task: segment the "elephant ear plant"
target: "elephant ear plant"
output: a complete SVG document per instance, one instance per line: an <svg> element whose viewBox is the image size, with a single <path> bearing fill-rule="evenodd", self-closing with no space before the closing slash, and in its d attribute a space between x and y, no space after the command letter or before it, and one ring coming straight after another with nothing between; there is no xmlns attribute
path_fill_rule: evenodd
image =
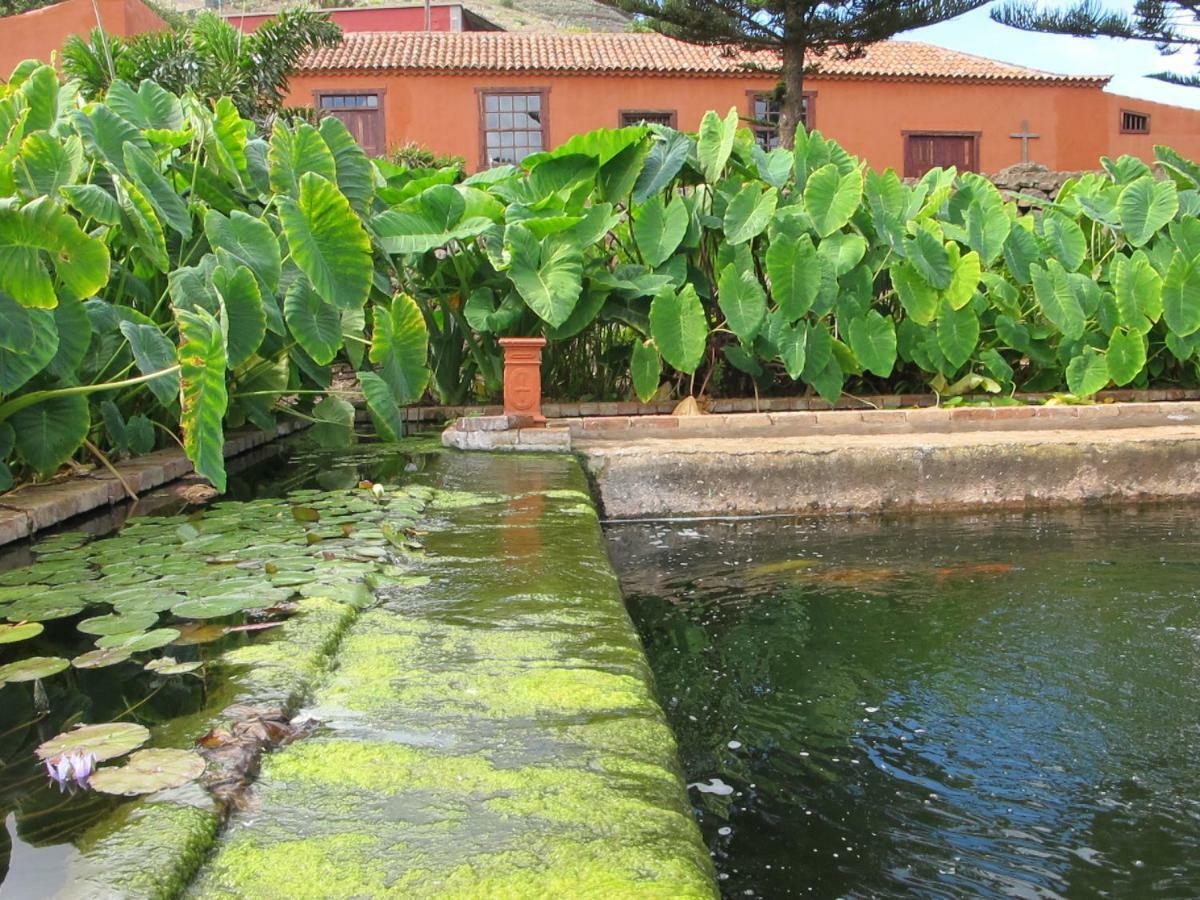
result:
<svg viewBox="0 0 1200 900"><path fill-rule="evenodd" d="M339 358L370 372L367 402L374 417L398 432L398 404L417 400L426 386L427 328L412 299L393 292L390 263L365 223L383 202L375 196L379 173L337 118L292 126L277 121L269 137L259 136L226 97L209 104L143 80L137 87L115 80L102 99L86 102L49 67L30 62L19 65L0 95L0 489L8 488L16 474L49 475L82 448L93 454L147 451L179 427L186 451L200 473L224 489L223 431L246 424L273 429L280 414L312 421L316 437L337 444L353 438L353 408L332 386L331 364Z"/></svg>

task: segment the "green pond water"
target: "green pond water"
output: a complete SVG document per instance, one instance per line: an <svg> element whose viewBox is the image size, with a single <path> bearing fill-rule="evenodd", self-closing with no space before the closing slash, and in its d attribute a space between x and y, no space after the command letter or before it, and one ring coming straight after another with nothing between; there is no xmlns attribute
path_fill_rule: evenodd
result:
<svg viewBox="0 0 1200 900"><path fill-rule="evenodd" d="M760 520L626 524L608 528L611 556L655 672L658 691L680 743L691 799L727 897L1200 896L1200 534L1196 508L1161 508L894 519Z"/></svg>
<svg viewBox="0 0 1200 900"><path fill-rule="evenodd" d="M0 549L0 624L37 619L45 630L30 639L0 644L0 669L33 656L72 660L94 650L98 635L79 629L88 617L126 615L137 630L177 629L178 638L97 668L68 667L37 682L16 680L0 686L0 898L39 898L67 889L65 868L93 829L129 800L94 792L64 791L51 784L34 753L39 744L79 723L136 722L152 730L152 746L188 745L200 723L236 698L240 668L221 665L220 657L237 647L271 640L271 630L225 632L223 628L288 619L290 604L311 584L329 584L335 591L357 578L359 571L384 566L388 543L369 522L376 501L356 486L364 479L396 485L424 481L434 458L420 439L399 445L365 445L334 453L315 450L302 438L273 445L231 466L230 493L210 508L191 507L172 487L157 491L133 507L119 508L77 520L32 542ZM144 663L162 656L205 664L196 673L167 677L143 669ZM189 609L180 602L245 594L244 610ZM337 508L323 507L323 521L310 524L290 516L290 507L329 503ZM339 558L365 549L382 561L366 557L341 569ZM309 530L322 539L310 546Z"/></svg>

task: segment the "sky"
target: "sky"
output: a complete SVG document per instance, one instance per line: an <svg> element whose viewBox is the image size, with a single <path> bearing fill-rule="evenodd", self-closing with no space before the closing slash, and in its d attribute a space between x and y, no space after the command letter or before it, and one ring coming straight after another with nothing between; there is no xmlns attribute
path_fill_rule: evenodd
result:
<svg viewBox="0 0 1200 900"><path fill-rule="evenodd" d="M1186 49L1172 56L1162 56L1151 43L1097 39L1084 39L1024 32L991 22L988 11L994 3L953 20L908 32L900 37L930 43L1011 63L1067 74L1113 75L1108 91L1126 96L1200 109L1200 88L1185 88L1144 77L1146 73L1166 70L1190 73L1198 70L1195 53ZM1133 4L1119 0L1107 0L1108 7L1131 9Z"/></svg>

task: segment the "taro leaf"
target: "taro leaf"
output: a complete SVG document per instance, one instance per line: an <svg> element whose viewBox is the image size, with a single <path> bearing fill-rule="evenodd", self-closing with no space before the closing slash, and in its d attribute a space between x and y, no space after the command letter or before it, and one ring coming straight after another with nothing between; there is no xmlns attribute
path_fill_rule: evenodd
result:
<svg viewBox="0 0 1200 900"><path fill-rule="evenodd" d="M198 619L221 618L241 612L245 607L244 601L240 598L230 597L206 597L192 599L181 602L172 607L172 613L182 618L198 620Z"/></svg>
<svg viewBox="0 0 1200 900"><path fill-rule="evenodd" d="M905 242L905 248L910 262L928 284L940 290L945 290L950 287L953 276L953 269L949 254L935 228L932 224L923 221L917 223L914 235Z"/></svg>
<svg viewBox="0 0 1200 900"><path fill-rule="evenodd" d="M858 361L868 370L881 377L886 378L891 374L895 361L897 348L895 326L892 319L884 317L874 310L869 310L865 317L853 319L849 324L848 334L850 347Z"/></svg>
<svg viewBox="0 0 1200 900"><path fill-rule="evenodd" d="M729 263L722 272L719 281L719 307L726 317L730 328L746 346L750 344L761 330L767 311L766 297L754 269L741 269L737 263Z"/></svg>
<svg viewBox="0 0 1200 900"><path fill-rule="evenodd" d="M970 251L957 259L951 281L945 292L946 298L955 309L960 309L972 300L982 275L981 263L979 254L974 251Z"/></svg>
<svg viewBox="0 0 1200 900"><path fill-rule="evenodd" d="M90 428L89 407L85 396L77 394L66 394L52 397L15 412L8 421L15 431L16 450L22 459L32 468L43 475L50 475L81 446Z"/></svg>
<svg viewBox="0 0 1200 900"><path fill-rule="evenodd" d="M646 264L652 268L656 268L670 258L684 238L688 228L689 216L686 204L681 198L676 198L668 204L662 194L653 197L638 209L632 227L635 240Z"/></svg>
<svg viewBox="0 0 1200 900"><path fill-rule="evenodd" d="M313 423L309 433L316 442L323 447L332 448L339 448L351 445L355 436L354 431L355 409L353 405L341 397L329 395L316 404L311 412Z"/></svg>
<svg viewBox="0 0 1200 900"><path fill-rule="evenodd" d="M15 683L32 681L48 677L69 668L69 660L58 657L30 657L0 667L0 683L11 682Z"/></svg>
<svg viewBox="0 0 1200 900"><path fill-rule="evenodd" d="M51 594L40 593L10 604L3 614L11 622L35 622L48 621L72 616L82 612L86 604L81 600L73 598L67 599Z"/></svg>
<svg viewBox="0 0 1200 900"><path fill-rule="evenodd" d="M1161 229L1174 218L1179 206L1178 192L1173 182L1158 179L1148 174L1136 179L1122 189L1118 202L1122 228L1130 243L1137 248L1144 245Z"/></svg>
<svg viewBox="0 0 1200 900"><path fill-rule="evenodd" d="M131 633L107 635L100 638L95 642L97 647L104 649L126 650L132 653L142 652L156 649L171 643L179 637L179 631L172 628L161 628L141 633Z"/></svg>
<svg viewBox="0 0 1200 900"><path fill-rule="evenodd" d="M652 341L639 341L634 342L630 366L633 385L638 398L644 403L649 402L658 390L661 371L661 358L657 349Z"/></svg>
<svg viewBox="0 0 1200 900"><path fill-rule="evenodd" d="M44 626L39 623L7 624L0 624L0 644L16 643L36 636L42 633Z"/></svg>
<svg viewBox="0 0 1200 900"><path fill-rule="evenodd" d="M85 233L67 211L48 197L41 197L19 208L11 206L0 207L0 290L6 291L25 307L53 308L58 302L52 278L44 260L50 260L58 277L74 296L84 298L95 294L108 282L110 262L108 248L103 242Z"/></svg>
<svg viewBox="0 0 1200 900"><path fill-rule="evenodd" d="M522 224L514 224L505 229L505 245L512 258L508 274L525 303L544 321L554 327L561 325L570 317L582 291L583 254L581 248L567 236L553 235L539 241L530 229Z"/></svg>
<svg viewBox="0 0 1200 900"><path fill-rule="evenodd" d="M83 147L78 137L72 137L65 140L51 136L47 131L30 133L22 142L19 155L14 163L14 174L23 193L31 197L44 195L55 196L61 187L71 184L77 179L83 165Z"/></svg>
<svg viewBox="0 0 1200 900"><path fill-rule="evenodd" d="M1153 266L1144 251L1138 250L1130 258L1119 255L1113 258L1110 275L1114 290L1117 317L1120 324L1145 335L1164 312L1164 291L1163 280Z"/></svg>
<svg viewBox="0 0 1200 900"><path fill-rule="evenodd" d="M381 376L391 389L397 403L404 405L416 402L424 394L430 375L427 363L429 338L425 320L414 299L403 293L394 298L390 308L376 303L374 310L375 328L369 353L369 360L381 367Z"/></svg>
<svg viewBox="0 0 1200 900"><path fill-rule="evenodd" d="M34 321L29 310L7 294L0 292L0 349L23 352L27 352L34 341Z"/></svg>
<svg viewBox="0 0 1200 900"><path fill-rule="evenodd" d="M322 119L319 126L319 132L333 155L335 164L337 184L342 193L353 202L364 204L370 201L374 193L374 171L371 161L345 125L338 117L330 115Z"/></svg>
<svg viewBox="0 0 1200 900"><path fill-rule="evenodd" d="M471 327L482 333L503 334L518 324L525 307L518 294L510 291L497 308L494 290L485 287L474 290L463 307L464 314ZM555 331L553 337L560 339L572 336L592 321L599 309L586 302L577 305L566 322ZM582 326L569 331L577 318L585 315L590 309L592 318L585 318ZM599 295L601 305L607 296L595 291L592 296Z"/></svg>
<svg viewBox="0 0 1200 900"><path fill-rule="evenodd" d="M130 179L136 184L161 220L181 235L185 241L192 235L192 221L187 206L175 188L161 172L156 156L129 143L124 150L124 158Z"/></svg>
<svg viewBox="0 0 1200 900"><path fill-rule="evenodd" d="M1046 268L1036 265L1030 266L1030 272L1039 306L1047 319L1051 322L1067 337L1074 340L1082 337L1086 327L1086 319L1078 298L1072 290L1066 271L1056 258L1047 258Z"/></svg>
<svg viewBox="0 0 1200 900"><path fill-rule="evenodd" d="M969 246L978 254L985 266L990 266L1001 254L1013 224L1007 213L1003 199L995 189L986 189L973 199L965 214L965 222Z"/></svg>
<svg viewBox="0 0 1200 900"><path fill-rule="evenodd" d="M172 657L163 657L149 662L144 666L144 670L163 676L187 674L194 672L202 667L203 663L199 661L179 662Z"/></svg>
<svg viewBox="0 0 1200 900"><path fill-rule="evenodd" d="M1013 225L1004 246L1004 256L1009 269L1019 284L1026 285L1031 281L1031 265L1041 259L1042 254L1035 238L1027 229L1018 224Z"/></svg>
<svg viewBox="0 0 1200 900"><path fill-rule="evenodd" d="M672 366L681 372L692 373L701 362L708 337L708 326L703 307L693 285L687 284L677 293L668 288L661 291L652 302L649 315L652 336L663 358Z"/></svg>
<svg viewBox="0 0 1200 900"><path fill-rule="evenodd" d="M41 744L35 752L41 760L52 759L67 753L78 753L93 754L98 763L120 757L136 749L150 739L149 729L134 723L104 723L106 724L85 725L63 733Z"/></svg>
<svg viewBox="0 0 1200 900"><path fill-rule="evenodd" d="M163 405L170 406L179 398L180 376L178 371L165 371L176 368L177 363L175 349L157 326L126 321L121 321L119 328L128 341L139 370L145 376L159 371L165 374L147 381L147 386Z"/></svg>
<svg viewBox="0 0 1200 900"><path fill-rule="evenodd" d="M972 306L968 305L956 311L947 300L943 300L937 319L937 344L946 358L956 369L964 364L970 357L977 345L980 333L979 319Z"/></svg>
<svg viewBox="0 0 1200 900"><path fill-rule="evenodd" d="M1188 260L1183 253L1176 251L1163 281L1163 317L1171 331L1182 338L1200 330L1200 258Z"/></svg>
<svg viewBox="0 0 1200 900"><path fill-rule="evenodd" d="M278 242L270 227L266 222L238 210L232 211L228 218L212 209L205 214L204 225L205 234L214 250L224 250L249 268L263 287L263 294L273 296L278 288L281 274L281 256Z"/></svg>
<svg viewBox="0 0 1200 900"><path fill-rule="evenodd" d="M370 240L358 216L335 185L317 174L308 171L300 179L298 200L279 198L279 214L292 256L322 298L342 309L355 309L363 305L369 292L374 271Z"/></svg>
<svg viewBox="0 0 1200 900"><path fill-rule="evenodd" d="M778 336L775 340L789 378L795 380L799 378L803 372L807 359L807 342L809 329L805 323L797 323L791 326L785 322Z"/></svg>
<svg viewBox="0 0 1200 900"><path fill-rule="evenodd" d="M1062 265L1068 271L1073 272L1079 268L1086 256L1087 244L1082 229L1075 221L1060 213L1049 210L1044 216L1042 222L1043 234L1051 250L1051 258Z"/></svg>
<svg viewBox="0 0 1200 900"><path fill-rule="evenodd" d="M342 345L343 338L341 316L337 307L324 301L316 292L306 278L298 277L288 289L284 303L284 316L290 331L300 345L317 364L326 365L332 362Z"/></svg>
<svg viewBox="0 0 1200 900"><path fill-rule="evenodd" d="M723 222L726 240L731 245L741 244L753 239L763 232L774 213L778 202L778 192L772 187L763 192L757 182L748 182L730 201L726 209Z"/></svg>
<svg viewBox="0 0 1200 900"><path fill-rule="evenodd" d="M113 614L89 618L78 623L77 628L82 633L99 636L127 634L140 632L153 626L158 621L158 614L150 612L130 612L132 613Z"/></svg>
<svg viewBox="0 0 1200 900"><path fill-rule="evenodd" d="M140 128L177 131L183 128L183 118L179 100L152 79L141 80L136 93L131 86L119 79L112 82L107 91L105 101L114 111L130 123Z"/></svg>
<svg viewBox="0 0 1200 900"><path fill-rule="evenodd" d="M227 368L234 369L240 367L252 357L261 344L266 332L266 319L259 284L248 267L241 265L231 268L220 264L212 273L213 286L221 297L227 317Z"/></svg>
<svg viewBox="0 0 1200 900"><path fill-rule="evenodd" d="M224 461L224 440L222 423L228 403L225 377L226 363L221 325L204 310L176 310L182 342L179 351L182 381L182 407L180 420L184 435L184 447L197 472L211 481L218 491L224 492L226 484Z"/></svg>
<svg viewBox="0 0 1200 900"><path fill-rule="evenodd" d="M1080 397L1091 396L1106 386L1111 378L1104 354L1089 346L1084 348L1083 353L1072 360L1066 369L1066 380L1069 388L1074 395Z"/></svg>
<svg viewBox="0 0 1200 900"><path fill-rule="evenodd" d="M819 293L821 285L821 270L818 262L816 250L809 235L805 234L794 239L781 235L772 240L765 254L765 263L771 286L772 296L788 322L793 322L805 315L811 308Z"/></svg>
<svg viewBox="0 0 1200 900"><path fill-rule="evenodd" d="M155 448L156 440L156 435L153 422L146 415L138 414L130 417L126 424L126 431L130 452L136 456L144 455L150 452Z"/></svg>
<svg viewBox="0 0 1200 900"><path fill-rule="evenodd" d="M186 784L200 777L205 769L205 760L195 752L175 749L149 749L135 752L124 766L99 768L91 777L89 783L92 789L102 793L129 796L148 794Z"/></svg>
<svg viewBox="0 0 1200 900"><path fill-rule="evenodd" d="M84 669L95 669L109 667L129 660L132 651L125 649L96 649L82 654L74 658L71 663L75 668Z"/></svg>
<svg viewBox="0 0 1200 900"><path fill-rule="evenodd" d="M889 271L893 286L908 317L918 325L929 325L937 315L939 304L938 293L919 273L914 266L907 262L892 265Z"/></svg>
<svg viewBox="0 0 1200 900"><path fill-rule="evenodd" d="M714 110L706 112L701 122L698 134L697 153L702 172L707 181L714 184L718 181L730 157L735 140L739 116L736 108L731 108L724 119L720 118Z"/></svg>
<svg viewBox="0 0 1200 900"><path fill-rule="evenodd" d="M330 182L337 182L336 162L329 146L319 132L311 125L301 122L293 130L277 119L271 136L268 154L270 188L274 194L298 197L301 191L301 178L307 173L314 173Z"/></svg>
<svg viewBox="0 0 1200 900"><path fill-rule="evenodd" d="M98 185L90 184L65 185L60 190L70 204L86 218L91 219L98 223L108 225L118 225L121 221L120 207L115 198L107 191Z"/></svg>
<svg viewBox="0 0 1200 900"><path fill-rule="evenodd" d="M170 262L163 227L158 215L140 187L132 181L113 172L113 182L118 202L127 221L133 227L125 233L131 233L132 242L145 256L148 261L160 272L169 272Z"/></svg>
<svg viewBox="0 0 1200 900"><path fill-rule="evenodd" d="M805 209L820 237L831 235L847 224L861 202L863 187L862 174L857 170L842 174L836 165L831 163L818 169L809 176L803 193Z"/></svg>
<svg viewBox="0 0 1200 900"><path fill-rule="evenodd" d="M687 159L693 143L688 135L675 131L664 132L655 142L646 157L645 163L633 188L633 201L640 203L664 190L677 175Z"/></svg>
<svg viewBox="0 0 1200 900"><path fill-rule="evenodd" d="M1106 355L1107 370L1116 386L1122 387L1133 381L1145 366L1147 360L1145 341L1140 333L1117 328L1111 335Z"/></svg>
<svg viewBox="0 0 1200 900"><path fill-rule="evenodd" d="M392 442L399 441L404 435L404 425L396 399L386 381L374 372L364 371L358 373L359 382L377 435L386 441Z"/></svg>
<svg viewBox="0 0 1200 900"><path fill-rule="evenodd" d="M38 309L26 310L32 329L33 337L31 343L10 350L0 347L0 394L12 394L51 363L58 351L58 335L53 311Z"/></svg>
<svg viewBox="0 0 1200 900"><path fill-rule="evenodd" d="M64 383L74 383L76 379L75 374L86 356L92 340L93 333L91 320L83 304L72 298L63 296L53 312L54 322L58 335L58 345L54 357L47 366L47 371Z"/></svg>

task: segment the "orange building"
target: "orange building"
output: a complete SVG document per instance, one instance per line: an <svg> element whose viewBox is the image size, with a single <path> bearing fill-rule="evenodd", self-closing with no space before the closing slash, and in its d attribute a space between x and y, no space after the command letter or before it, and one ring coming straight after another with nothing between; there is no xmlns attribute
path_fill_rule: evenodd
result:
<svg viewBox="0 0 1200 900"><path fill-rule="evenodd" d="M25 59L37 59L49 62L54 54L58 54L69 35L76 34L85 36L99 24L109 34L124 36L165 29L167 25L159 15L139 0L65 0L59 3L17 15L0 18L0 78L7 78L16 65Z"/></svg>
<svg viewBox="0 0 1200 900"><path fill-rule="evenodd" d="M372 153L413 141L440 153L464 156L472 169L518 160L525 154L558 145L576 133L646 120L694 131L706 110L737 107L748 120L768 122L779 113L769 93L776 85L777 58L767 51L744 53L684 43L653 33L414 33L348 33L339 47L315 52L291 80L290 104L315 106L343 118ZM1168 144L1190 158L1200 158L1200 112L1105 93L1108 78L1060 75L1003 63L921 43L891 40L871 47L861 59L822 61L820 72L806 80L809 125L836 139L875 168L893 167L904 175L918 175L935 164L991 173L1026 158L1058 170L1093 169L1101 156L1128 153L1150 159L1155 144ZM764 145L774 140L770 128L757 129Z"/></svg>

